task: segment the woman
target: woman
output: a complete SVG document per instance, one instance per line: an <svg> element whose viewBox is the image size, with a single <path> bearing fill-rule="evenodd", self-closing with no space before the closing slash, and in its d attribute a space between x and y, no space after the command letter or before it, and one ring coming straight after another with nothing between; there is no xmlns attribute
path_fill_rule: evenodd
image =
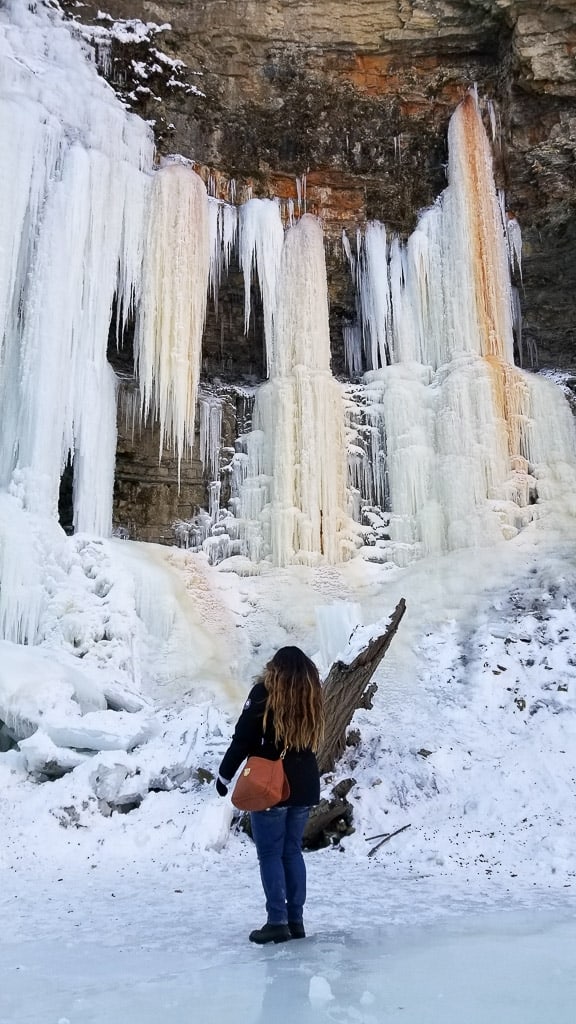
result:
<svg viewBox="0 0 576 1024"><path fill-rule="evenodd" d="M284 768L290 787L290 795L286 801L264 811L251 812L251 829L257 852L262 883L266 899L267 921L264 926L251 932L248 939L256 943L281 942L293 938L304 938L303 909L306 896L306 870L301 848L303 834L311 805L318 803L320 792L319 772L315 754L322 738L324 725L322 689L317 669L313 662L297 647L285 647L280 649L266 666L263 676L252 688L236 726L231 743L221 763L216 788L220 796L225 796L231 780L244 760L252 754L276 760L285 749Z"/></svg>

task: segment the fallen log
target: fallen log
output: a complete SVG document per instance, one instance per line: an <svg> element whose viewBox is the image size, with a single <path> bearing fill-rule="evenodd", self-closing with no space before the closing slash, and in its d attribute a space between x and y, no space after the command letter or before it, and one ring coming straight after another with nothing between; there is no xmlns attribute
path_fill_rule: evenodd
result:
<svg viewBox="0 0 576 1024"><path fill-rule="evenodd" d="M357 708L370 708L377 684L372 681L372 677L388 649L406 609L406 604L403 597L396 607L384 632L370 641L349 664L337 660L331 667L323 687L326 724L324 741L318 753L318 762L321 774L332 771L345 750L348 727ZM346 798L348 791L354 784L354 780L343 780L333 788L331 798L322 800L318 806L312 809L304 835L304 845L309 848L314 848L338 841L343 836L353 831L353 807Z"/></svg>
<svg viewBox="0 0 576 1024"><path fill-rule="evenodd" d="M337 761L343 754L346 744L346 730L350 723L354 713L359 708L370 708L378 685L370 680L388 649L406 609L405 599L401 598L397 605L383 634L372 639L348 665L338 660L332 665L323 687L326 724L325 737L318 754L318 764L322 774L333 770Z"/></svg>
<svg viewBox="0 0 576 1024"><path fill-rule="evenodd" d="M329 800L322 799L318 805L312 808L305 830L303 838L303 844L305 849L316 849L333 844L337 844L342 837L353 832L352 819L353 809L350 803L344 798L333 797Z"/></svg>
<svg viewBox="0 0 576 1024"><path fill-rule="evenodd" d="M323 798L318 805L311 808L304 835L304 847L310 849L314 849L336 843L344 836L354 831L352 823L353 808L346 798L348 793L355 784L355 780L351 778L342 780L332 788L332 793L329 799Z"/></svg>

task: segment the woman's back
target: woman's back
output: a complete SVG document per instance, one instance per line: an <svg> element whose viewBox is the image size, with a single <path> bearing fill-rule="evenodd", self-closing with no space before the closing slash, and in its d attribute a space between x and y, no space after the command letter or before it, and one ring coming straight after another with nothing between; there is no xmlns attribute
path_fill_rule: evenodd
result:
<svg viewBox="0 0 576 1024"><path fill-rule="evenodd" d="M275 726L273 713L269 711L264 725L264 719L268 694L264 682L257 682L251 690L235 729L233 739L220 766L219 773L223 779L231 779L245 759L250 756L260 756L274 761L279 757L284 749L283 745L277 743ZM320 796L320 785L318 767L315 753L310 747L298 750L288 747L284 759L284 768L290 787L290 796L284 805L291 806L310 806L318 803Z"/></svg>

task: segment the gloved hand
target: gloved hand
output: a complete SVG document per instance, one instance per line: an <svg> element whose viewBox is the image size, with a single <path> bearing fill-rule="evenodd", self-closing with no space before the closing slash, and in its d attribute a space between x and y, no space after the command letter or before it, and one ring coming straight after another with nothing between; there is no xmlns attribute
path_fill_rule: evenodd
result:
<svg viewBox="0 0 576 1024"><path fill-rule="evenodd" d="M219 775L216 781L216 791L220 797L225 797L228 791L228 787Z"/></svg>

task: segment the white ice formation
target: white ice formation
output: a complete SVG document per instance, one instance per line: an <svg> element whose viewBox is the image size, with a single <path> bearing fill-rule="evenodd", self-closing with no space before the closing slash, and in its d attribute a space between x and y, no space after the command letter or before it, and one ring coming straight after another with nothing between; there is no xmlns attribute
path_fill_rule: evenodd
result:
<svg viewBox="0 0 576 1024"><path fill-rule="evenodd" d="M256 271L262 298L264 318L264 330L268 371L270 374L274 359L274 337L273 324L281 257L284 239L284 232L280 215L280 205L274 200L251 199L240 208L239 237L239 247L240 263L244 276L245 298L245 329L248 329L251 310L251 284L253 271Z"/></svg>
<svg viewBox="0 0 576 1024"><path fill-rule="evenodd" d="M209 290L216 308L218 304L218 290L222 278L228 271L232 254L237 243L238 221L238 208L230 203L226 203L209 196L208 204L209 218L210 244Z"/></svg>
<svg viewBox="0 0 576 1024"><path fill-rule="evenodd" d="M2 204L0 259L0 487L0 627L4 637L18 643L36 643L42 617L61 578L78 567L57 522L61 473L70 459L73 465L73 517L76 531L105 536L111 531L116 438L116 381L106 357L111 321L120 330L139 299L145 211L154 151L151 129L139 119L128 115L92 65L90 50L72 35L57 13L42 6L8 2L0 10L0 192Z"/></svg>
<svg viewBox="0 0 576 1024"><path fill-rule="evenodd" d="M114 376L105 358L115 299L121 319L127 317L140 293L144 211L153 156L153 140L147 124L126 114L109 87L96 74L83 47L57 18L40 9L34 15L25 4L9 3L3 7L0 41L0 179L2 192L4 244L0 247L0 316L2 437L0 451L0 476L3 487L14 487L27 510L49 517L56 513L61 472L71 456L74 468L74 522L77 530L106 535L111 529L116 432Z"/></svg>
<svg viewBox="0 0 576 1024"><path fill-rule="evenodd" d="M514 366L513 293L510 281L510 263L520 264L521 246L516 226L508 235L493 181L491 157L475 94L471 91L452 117L449 133L449 186L433 207L425 212L405 246L397 238L389 242L382 224L369 224L354 256L348 243L346 247L357 282L362 333L349 334L348 366L357 366L363 358L370 369L354 392L350 415L352 434L348 469L355 517L385 509L384 526L372 557L404 563L420 555L489 544L503 537L511 537L534 518L559 507L575 515L576 448L573 418L563 396L540 377L524 373Z"/></svg>
<svg viewBox="0 0 576 1024"><path fill-rule="evenodd" d="M315 218L307 214L286 232L281 252L276 299L271 312L272 343L269 347L270 380L258 390L253 417L253 431L246 440L247 458L242 462L244 478L239 489L239 516L247 525L248 552L251 558L271 557L273 564L280 566L295 562L313 564L321 559L334 563L349 557L350 543L345 533L346 515L344 407L341 387L331 374L326 274L322 229Z"/></svg>
<svg viewBox="0 0 576 1024"><path fill-rule="evenodd" d="M142 294L138 312L136 334L136 357L145 419L151 414L160 424L160 453L164 444L176 451L179 464L183 455L190 455L193 447L196 405L201 363L201 347L205 316L211 252L207 193L202 180L186 162L173 160L164 162L154 176L145 252Z"/></svg>

